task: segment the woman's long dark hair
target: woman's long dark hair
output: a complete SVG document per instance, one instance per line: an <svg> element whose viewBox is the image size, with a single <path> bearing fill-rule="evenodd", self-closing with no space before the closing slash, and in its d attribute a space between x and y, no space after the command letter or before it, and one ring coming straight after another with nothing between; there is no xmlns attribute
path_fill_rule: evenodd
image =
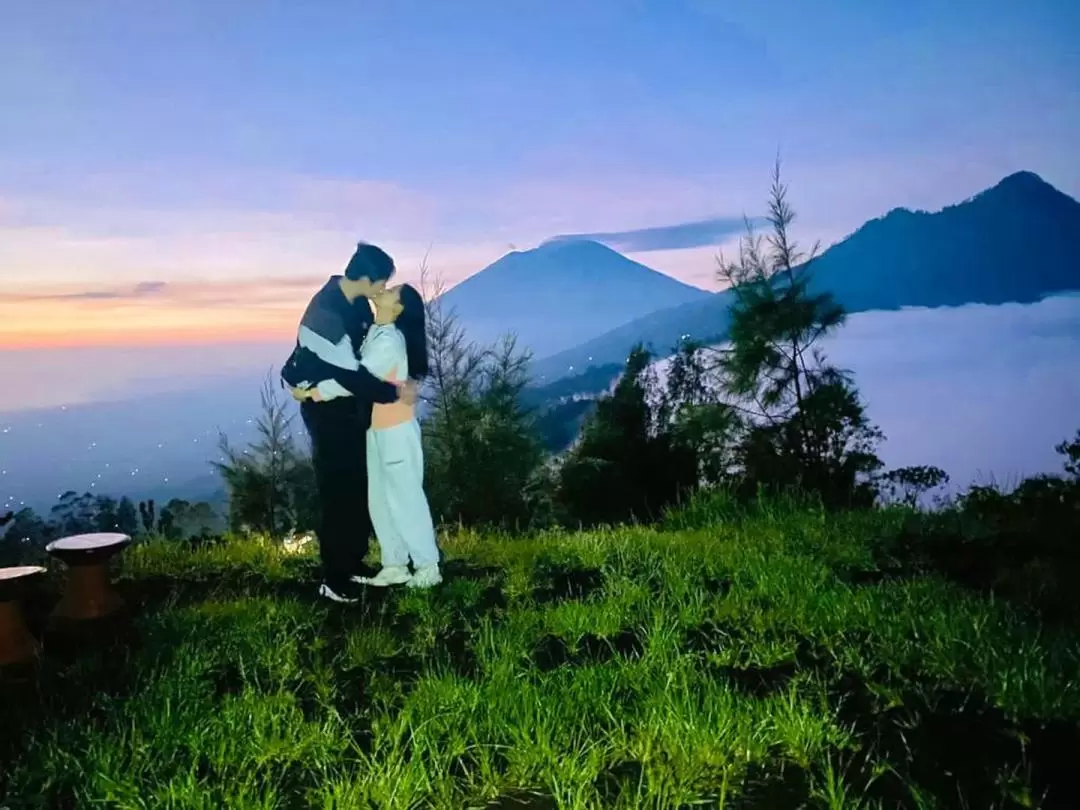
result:
<svg viewBox="0 0 1080 810"><path fill-rule="evenodd" d="M401 284L399 298L402 309L396 320L396 326L404 336L409 374L410 378L419 380L428 374L429 366L426 325L426 312L424 300L417 289L408 284Z"/></svg>

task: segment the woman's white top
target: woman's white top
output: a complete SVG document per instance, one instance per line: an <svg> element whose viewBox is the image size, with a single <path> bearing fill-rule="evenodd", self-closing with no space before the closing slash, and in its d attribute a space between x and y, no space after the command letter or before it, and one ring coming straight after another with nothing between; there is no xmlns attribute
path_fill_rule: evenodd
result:
<svg viewBox="0 0 1080 810"><path fill-rule="evenodd" d="M404 334L393 324L374 324L369 329L360 349L360 363L374 375L383 380L387 380L392 376L397 380L405 380L408 376L408 362ZM333 379L320 382L316 387L323 400L352 395Z"/></svg>

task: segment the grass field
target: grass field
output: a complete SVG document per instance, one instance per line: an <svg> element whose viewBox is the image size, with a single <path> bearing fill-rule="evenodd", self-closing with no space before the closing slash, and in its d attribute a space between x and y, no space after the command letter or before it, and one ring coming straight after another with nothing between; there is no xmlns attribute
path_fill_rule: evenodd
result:
<svg viewBox="0 0 1080 810"><path fill-rule="evenodd" d="M251 540L195 550L151 542L126 551L121 583L131 614L77 642L55 636L33 683L4 683L0 699L0 806L15 808L483 808L675 808L1080 807L1075 767L1080 746L1080 645L1067 630L1046 625L1014 606L933 577L878 570L876 545L904 519L899 511L831 517L813 511L781 509L698 529L631 529L518 538L462 534L444 539L448 581L432 592L375 593L356 607L329 605L314 599L316 560ZM28 602L27 611L39 623L56 593L44 592Z"/></svg>

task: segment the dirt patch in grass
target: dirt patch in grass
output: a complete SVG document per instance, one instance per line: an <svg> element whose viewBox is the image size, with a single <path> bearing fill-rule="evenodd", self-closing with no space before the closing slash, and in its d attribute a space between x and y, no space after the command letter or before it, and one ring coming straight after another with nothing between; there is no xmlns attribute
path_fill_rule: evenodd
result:
<svg viewBox="0 0 1080 810"><path fill-rule="evenodd" d="M603 770L597 777L594 784L596 790L605 806L613 804L624 794L635 794L644 776L644 765L638 760L628 760L616 763Z"/></svg>
<svg viewBox="0 0 1080 810"><path fill-rule="evenodd" d="M461 626L449 628L442 634L432 655L432 663L437 667L446 667L452 672L462 677L469 678L477 678L480 673L480 664L471 643L472 634L468 628Z"/></svg>
<svg viewBox="0 0 1080 810"><path fill-rule="evenodd" d="M558 810L558 803L550 796L539 792L535 793L527 791L515 791L506 794L485 805L479 805L484 810Z"/></svg>
<svg viewBox="0 0 1080 810"><path fill-rule="evenodd" d="M421 676L425 668L425 663L423 658L405 653L398 653L394 655L380 658L364 668L370 677L379 676L390 679L402 685L404 691L410 691Z"/></svg>
<svg viewBox="0 0 1080 810"><path fill-rule="evenodd" d="M276 797L284 808L299 808L312 806L307 796L317 788L324 776L319 770L300 760L293 760L281 765L269 764L266 769L267 782L276 785Z"/></svg>
<svg viewBox="0 0 1080 810"><path fill-rule="evenodd" d="M454 611L460 621L467 624L474 623L484 617L488 617L493 623L498 624L504 619L509 603L501 585L491 585L483 590L475 601L464 605L455 604Z"/></svg>
<svg viewBox="0 0 1080 810"><path fill-rule="evenodd" d="M729 806L736 810L762 810L766 808L778 810L800 810L808 806L811 792L809 778L807 772L796 765L779 761L766 767L753 762L747 769L741 782L737 787L737 794L733 796Z"/></svg>
<svg viewBox="0 0 1080 810"><path fill-rule="evenodd" d="M592 634L586 634L579 641L578 645L579 659L591 663L599 663L617 657L628 660L640 658L644 651L644 644L638 632L632 629L625 629L611 636L603 637Z"/></svg>
<svg viewBox="0 0 1080 810"><path fill-rule="evenodd" d="M697 653L714 653L733 648L739 647L744 641L744 635L741 629L733 623L707 621L697 626L686 629L683 636L683 649Z"/></svg>
<svg viewBox="0 0 1080 810"><path fill-rule="evenodd" d="M490 586L482 592L476 604L477 609L483 613L489 613L493 611L505 610L508 606L508 600L500 586Z"/></svg>
<svg viewBox="0 0 1080 810"><path fill-rule="evenodd" d="M482 771L478 757L473 752L466 752L451 760L448 770L454 778L466 782L473 782L478 774ZM503 752L495 747L487 750L487 761L490 768L500 775L505 774L509 767L509 760Z"/></svg>
<svg viewBox="0 0 1080 810"><path fill-rule="evenodd" d="M636 630L627 629L606 637L589 634L582 635L573 651L562 638L549 634L540 639L533 649L531 656L534 665L541 671L550 671L562 666L576 666L601 663L617 656L626 660L638 658L644 653L644 643Z"/></svg>
<svg viewBox="0 0 1080 810"><path fill-rule="evenodd" d="M900 566L886 564L881 567L870 569L849 569L838 572L838 577L842 582L855 587L870 587L886 582L907 580L913 578L913 573Z"/></svg>
<svg viewBox="0 0 1080 810"><path fill-rule="evenodd" d="M533 592L533 598L540 604L575 600L584 600L603 589L605 578L601 569L586 567L577 567L542 561L534 568L537 585Z"/></svg>
<svg viewBox="0 0 1080 810"><path fill-rule="evenodd" d="M342 605L322 600L320 604L327 608L325 613L306 641L298 646L301 650L324 648L329 656L342 653L350 633L363 632L374 626L386 627L395 638L404 639L411 637L418 619L414 613L399 613L394 609L398 596L392 589L376 588L366 588L361 590L361 597L357 603Z"/></svg>
<svg viewBox="0 0 1080 810"><path fill-rule="evenodd" d="M559 667L571 664L573 659L569 646L562 638L549 634L540 639L530 655L534 664L540 671L550 671Z"/></svg>
<svg viewBox="0 0 1080 810"><path fill-rule="evenodd" d="M819 668L827 665L834 659L829 650L814 640L804 636L782 636L774 632L751 633L735 622L729 622L709 620L699 625L687 628L683 632L683 649L698 653L714 653L740 651L765 643L770 644L781 642L792 645L793 659L801 668Z"/></svg>
<svg viewBox="0 0 1080 810"><path fill-rule="evenodd" d="M749 697L764 698L783 691L797 674L798 668L794 661L785 661L765 667L749 666L744 667L728 666L711 666L708 671L712 676L726 681L737 691Z"/></svg>
<svg viewBox="0 0 1080 810"><path fill-rule="evenodd" d="M765 665L761 665L739 660L731 664L706 663L705 670L710 676L727 681L733 689L746 696L754 698L763 698L784 691L800 671L825 671L831 666L832 658L828 651L811 640L803 637L794 639L792 657ZM715 645L721 649L728 645L735 645L740 652L746 649L741 643L742 639L738 631L728 630L717 644L718 630L715 626L704 631L699 630L705 640L702 645Z"/></svg>
<svg viewBox="0 0 1080 810"><path fill-rule="evenodd" d="M462 559L445 560L441 565L444 579L461 579L481 581L491 579L501 579L504 574L503 569L497 567L476 565Z"/></svg>
<svg viewBox="0 0 1080 810"><path fill-rule="evenodd" d="M712 596L726 596L731 590L733 583L731 579L727 577L717 576L707 576L703 582L703 588L705 592Z"/></svg>
<svg viewBox="0 0 1080 810"><path fill-rule="evenodd" d="M243 691L245 681L239 668L234 662L225 662L217 667L211 674L215 697L220 699L227 695L236 695Z"/></svg>

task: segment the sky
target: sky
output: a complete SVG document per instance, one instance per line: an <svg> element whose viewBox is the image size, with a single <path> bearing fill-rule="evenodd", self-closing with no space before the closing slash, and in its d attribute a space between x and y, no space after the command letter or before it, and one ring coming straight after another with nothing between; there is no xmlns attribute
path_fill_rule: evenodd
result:
<svg viewBox="0 0 1080 810"><path fill-rule="evenodd" d="M62 375L78 381L48 396L122 385L115 359L163 343L238 358L253 345L285 345L311 292L328 274L340 271L358 238L386 246L410 281L425 258L430 272L452 285L509 251L564 234L627 234L707 221L726 222L760 211L778 150L799 218L795 235L829 244L897 205L934 210L979 192L1012 171L1031 169L1065 192L1080 197L1080 55L1070 34L1080 30L1080 5L1066 0L902 0L732 3L721 0L461 0L451 3L411 0L300 3L282 0L140 2L136 0L0 1L0 355L44 389ZM686 228L686 240L622 239L632 258L701 287L715 288L715 253L735 236L721 227L703 244L699 228ZM40 406L45 400L15 391L6 404ZM110 361L84 362L94 350Z"/></svg>

